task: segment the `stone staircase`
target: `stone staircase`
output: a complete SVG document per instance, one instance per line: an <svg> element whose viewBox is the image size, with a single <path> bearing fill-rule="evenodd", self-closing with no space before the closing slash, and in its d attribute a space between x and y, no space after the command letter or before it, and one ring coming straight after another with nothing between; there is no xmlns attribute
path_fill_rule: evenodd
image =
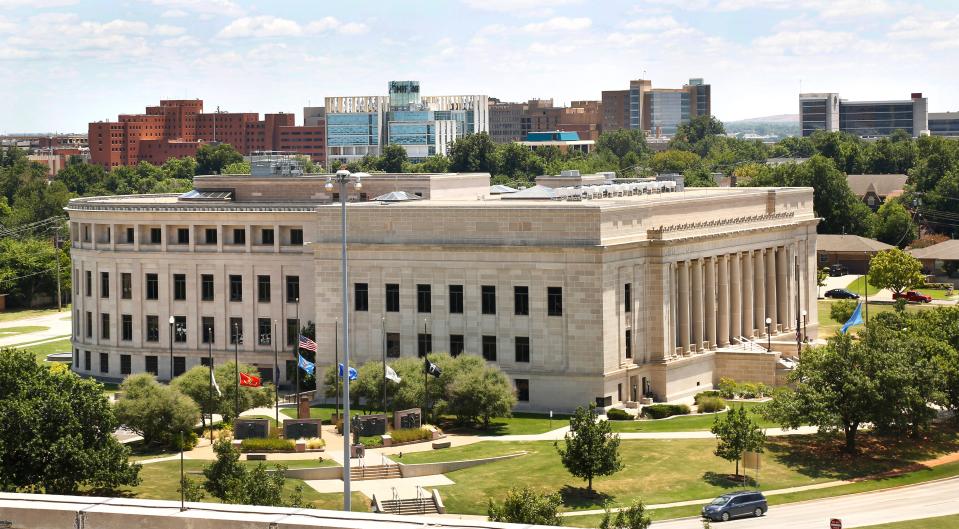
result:
<svg viewBox="0 0 959 529"><path fill-rule="evenodd" d="M367 480L393 479L402 477L400 469L398 465L375 465L371 466L351 467L351 479L359 481Z"/></svg>
<svg viewBox="0 0 959 529"><path fill-rule="evenodd" d="M439 512L436 504L432 496L427 497L404 499L397 499L385 500L381 502L383 513L401 515L413 515L436 514Z"/></svg>

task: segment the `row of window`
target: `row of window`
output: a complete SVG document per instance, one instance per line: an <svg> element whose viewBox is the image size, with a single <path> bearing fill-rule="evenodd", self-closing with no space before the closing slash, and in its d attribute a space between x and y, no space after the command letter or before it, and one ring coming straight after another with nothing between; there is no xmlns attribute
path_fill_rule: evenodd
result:
<svg viewBox="0 0 959 529"><path fill-rule="evenodd" d="M275 230L271 228L262 228L258 231L260 236L256 244L267 245L273 245L275 241ZM190 228L176 228L174 241L169 244L176 244L185 245L190 243ZM217 244L218 232L217 228L204 228L202 244L212 245ZM232 245L246 245L246 228L233 228ZM148 244L161 244L162 238L162 228L152 226L149 230ZM290 230L290 245L303 245L303 230L296 228ZM135 229L128 226L125 230L125 238L122 243L131 244L135 242ZM90 242L90 226L83 225L83 242ZM109 225L105 233L105 242L109 244L111 237Z"/></svg>
<svg viewBox="0 0 959 529"><path fill-rule="evenodd" d="M464 285L448 285L448 313L453 314L460 314L464 312ZM552 316L562 316L563 310L562 287L547 287L547 315ZM515 286L513 294L514 303L513 310L514 315L529 315L529 286ZM416 284L417 313L429 313L433 310L431 306L432 294L432 285L426 284ZM481 290L481 313L491 315L496 314L496 287L491 285L482 285ZM385 312L400 312L400 291L399 284L389 283L385 285ZM354 311L369 311L369 285L365 283L354 283Z"/></svg>
<svg viewBox="0 0 959 529"><path fill-rule="evenodd" d="M268 318L257 318L257 344L262 345L271 345L273 338L272 320ZM160 321L158 315L146 315L145 320L145 342L160 342ZM230 317L229 322L229 344L243 344L244 329L242 317ZM187 339L187 321L186 316L173 316L172 333L173 341L177 343L185 343ZM211 317L201 317L202 343L207 344L215 343L215 319ZM133 316L129 314L121 314L120 323L120 341L133 341ZM111 336L111 315L107 313L100 313L100 339L109 340ZM295 344L298 335L296 319L286 319L286 345L291 346ZM77 335L83 334L88 338L92 338L94 330L92 312L86 311L83 323L83 329L77 328Z"/></svg>
<svg viewBox="0 0 959 529"><path fill-rule="evenodd" d="M257 275L256 284L257 300L262 303L267 303L271 301L272 293L271 275ZM216 288L214 274L200 274L200 295L201 301L214 301ZM187 300L187 283L186 274L172 274L173 300ZM145 300L159 300L159 279L157 273L145 273ZM235 302L243 302L243 275L229 275L229 300ZM300 295L300 285L298 276L285 276L285 283L286 301L290 303L298 302ZM121 273L121 299L132 299L132 273ZM100 297L106 299L110 298L110 283L109 272L100 272ZM84 292L87 297L92 296L93 285L92 272L87 270L84 277ZM79 283L75 281L75 293L79 296Z"/></svg>

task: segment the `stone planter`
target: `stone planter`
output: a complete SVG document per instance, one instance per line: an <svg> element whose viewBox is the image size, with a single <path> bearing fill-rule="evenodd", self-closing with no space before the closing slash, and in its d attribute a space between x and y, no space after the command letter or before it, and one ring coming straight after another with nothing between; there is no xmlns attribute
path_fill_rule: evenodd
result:
<svg viewBox="0 0 959 529"><path fill-rule="evenodd" d="M297 453L302 453L306 452L306 448L307 444L305 440L297 440L294 445L294 451Z"/></svg>
<svg viewBox="0 0 959 529"><path fill-rule="evenodd" d="M381 436L383 444L383 447L389 447L393 445L393 441L391 435L389 434L385 434Z"/></svg>

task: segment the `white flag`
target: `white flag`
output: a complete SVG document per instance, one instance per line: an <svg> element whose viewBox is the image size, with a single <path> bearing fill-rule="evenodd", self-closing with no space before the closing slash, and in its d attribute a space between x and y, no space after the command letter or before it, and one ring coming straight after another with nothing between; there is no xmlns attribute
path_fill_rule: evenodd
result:
<svg viewBox="0 0 959 529"><path fill-rule="evenodd" d="M396 383L401 383L401 378L389 365L385 366L386 370L386 375L385 373L386 378Z"/></svg>
<svg viewBox="0 0 959 529"><path fill-rule="evenodd" d="M212 387L215 389L218 396L222 397L222 393L215 379L213 371L211 370L210 374Z"/></svg>

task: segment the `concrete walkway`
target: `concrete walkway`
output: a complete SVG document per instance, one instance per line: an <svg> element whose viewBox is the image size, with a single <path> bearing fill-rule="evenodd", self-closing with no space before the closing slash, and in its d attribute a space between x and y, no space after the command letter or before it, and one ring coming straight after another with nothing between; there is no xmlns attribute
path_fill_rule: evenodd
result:
<svg viewBox="0 0 959 529"><path fill-rule="evenodd" d="M61 312L54 312L46 315L28 318L7 321L0 323L0 329L17 327L36 326L46 327L45 330L20 334L0 339L0 347L13 346L25 344L38 344L70 337L72 332L72 324L69 311L65 310Z"/></svg>

